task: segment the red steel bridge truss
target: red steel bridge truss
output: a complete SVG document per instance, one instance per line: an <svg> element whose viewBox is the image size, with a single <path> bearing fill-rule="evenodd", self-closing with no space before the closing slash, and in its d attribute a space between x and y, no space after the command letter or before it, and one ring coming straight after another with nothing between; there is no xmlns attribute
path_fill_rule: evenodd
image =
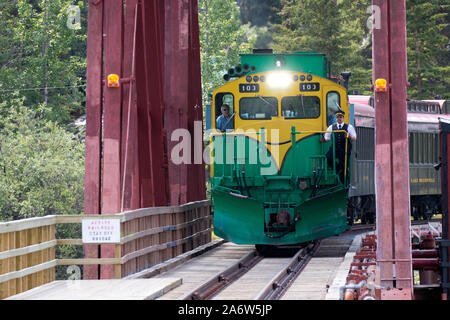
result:
<svg viewBox="0 0 450 320"><path fill-rule="evenodd" d="M200 54L197 0L89 0L87 71L87 118L86 137L85 214L106 214L147 207L177 205L205 199L205 171L203 165L195 161L193 151L191 164L174 164L170 159L172 147L179 142L171 140L172 131L185 128L193 138L198 133L194 121L202 121ZM405 106L407 85L406 40L406 15L405 0L372 0L376 20L373 25L373 83L378 79L385 79L384 90L375 90L376 132L375 171L377 204L377 269L381 282L381 298L413 299L412 251L410 235L408 145L406 110ZM113 245L85 245L86 258L114 257ZM99 273L98 266L85 266L85 278L113 278L113 266L102 265ZM192 139L192 150L196 150Z"/></svg>
<svg viewBox="0 0 450 320"><path fill-rule="evenodd" d="M195 121L202 121L200 56L197 0L160 0L156 1L140 0L89 0L88 18L86 156L85 165L85 214L108 214L146 207L179 205L189 202L205 199L205 172L203 164L186 164L174 165L170 159L170 151L177 142L171 141L171 133L178 128L187 129L193 138ZM85 245L85 257L113 257L114 250L112 245ZM114 267L102 264L100 273L102 278L112 278ZM85 266L85 278L97 278L98 266Z"/></svg>

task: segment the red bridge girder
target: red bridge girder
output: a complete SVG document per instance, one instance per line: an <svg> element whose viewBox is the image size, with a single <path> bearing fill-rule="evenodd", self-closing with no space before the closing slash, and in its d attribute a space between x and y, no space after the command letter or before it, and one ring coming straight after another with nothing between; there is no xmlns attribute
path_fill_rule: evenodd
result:
<svg viewBox="0 0 450 320"><path fill-rule="evenodd" d="M410 229L409 161L406 100L407 96L407 63L406 40L406 7L405 0L372 0L372 5L380 14L375 18L381 20L373 24L373 82L381 78L387 81L387 92L375 92L375 177L377 224L377 265L380 271L382 299L413 299L413 282Z"/></svg>
<svg viewBox="0 0 450 320"><path fill-rule="evenodd" d="M202 121L200 54L197 0L173 0L155 1L133 0L89 0L88 15L87 86L86 111L85 214L111 214L133 209L156 206L179 205L189 202L205 199L205 172L203 164L184 164L176 165L170 161L170 151L176 142L170 140L173 130L184 128L194 137L194 121ZM114 250L112 245L85 245L85 258L114 257ZM85 279L113 278L113 266L85 266L84 275ZM110 74L117 74L120 78L120 87L108 87L106 78Z"/></svg>

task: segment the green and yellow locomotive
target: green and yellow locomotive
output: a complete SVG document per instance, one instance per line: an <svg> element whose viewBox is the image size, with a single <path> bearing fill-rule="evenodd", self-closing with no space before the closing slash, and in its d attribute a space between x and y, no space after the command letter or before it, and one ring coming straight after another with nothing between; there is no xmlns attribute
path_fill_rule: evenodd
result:
<svg viewBox="0 0 450 320"><path fill-rule="evenodd" d="M297 244L341 233L348 228L347 217L347 197L349 174L346 169L343 182L338 176L335 163L331 168L327 163L326 154L331 147L335 156L335 141L324 142L323 134L331 123L334 114L339 108L345 112L345 123L349 123L349 107L346 87L329 79L329 65L325 56L316 52L302 52L290 54L265 53L241 54L241 64L228 72L223 78L229 82L213 91L212 101L211 168L211 187L214 210L214 231L217 236L238 244L277 245ZM217 130L215 121L221 114L221 108L225 103L230 107L230 115L227 130Z"/></svg>

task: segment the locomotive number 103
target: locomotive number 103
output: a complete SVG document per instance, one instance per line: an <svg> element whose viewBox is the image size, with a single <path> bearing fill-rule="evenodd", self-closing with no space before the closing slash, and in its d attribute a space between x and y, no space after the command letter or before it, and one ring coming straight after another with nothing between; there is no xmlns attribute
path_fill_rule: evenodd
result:
<svg viewBox="0 0 450 320"><path fill-rule="evenodd" d="M259 92L259 84L239 84L239 91L240 93L255 92Z"/></svg>
<svg viewBox="0 0 450 320"><path fill-rule="evenodd" d="M310 82L312 83L300 83L300 91L304 92L305 91L320 91L320 83L314 83Z"/></svg>

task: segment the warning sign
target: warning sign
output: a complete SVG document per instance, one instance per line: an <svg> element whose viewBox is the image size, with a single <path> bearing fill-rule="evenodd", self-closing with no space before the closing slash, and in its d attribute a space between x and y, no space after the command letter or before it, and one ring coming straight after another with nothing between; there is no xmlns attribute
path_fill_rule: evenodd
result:
<svg viewBox="0 0 450 320"><path fill-rule="evenodd" d="M120 243L120 219L82 219L82 237L83 243Z"/></svg>

